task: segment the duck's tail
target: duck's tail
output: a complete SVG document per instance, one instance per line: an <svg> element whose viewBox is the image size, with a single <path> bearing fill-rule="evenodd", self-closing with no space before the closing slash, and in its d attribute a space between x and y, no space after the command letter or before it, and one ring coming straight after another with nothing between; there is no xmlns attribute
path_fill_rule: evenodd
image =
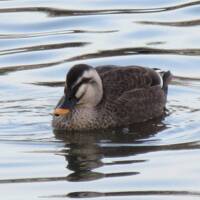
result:
<svg viewBox="0 0 200 200"><path fill-rule="evenodd" d="M173 76L170 71L165 71L167 72L164 72L162 77L163 79L163 85L162 89L163 89L166 95L167 95L168 91L168 86L171 81Z"/></svg>
<svg viewBox="0 0 200 200"><path fill-rule="evenodd" d="M168 86L171 81L173 77L173 76L170 71L163 71L157 68L154 68L154 70L158 73L159 73L160 76L162 80L161 79L162 84L162 88L166 96L167 96L168 90Z"/></svg>

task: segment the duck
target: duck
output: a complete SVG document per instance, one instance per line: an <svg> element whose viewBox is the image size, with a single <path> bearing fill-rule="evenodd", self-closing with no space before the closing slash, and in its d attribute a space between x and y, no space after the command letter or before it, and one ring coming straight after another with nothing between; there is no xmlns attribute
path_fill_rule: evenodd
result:
<svg viewBox="0 0 200 200"><path fill-rule="evenodd" d="M161 117L165 114L168 90L168 86L172 78L172 75L170 71L161 71L156 68L152 68L137 66L123 66L107 65L94 67L87 64L75 64L69 71L66 76L63 95L55 107L53 114L52 125L55 130L77 131L81 131L105 129L121 127L126 127L133 124L147 121L152 119Z"/></svg>

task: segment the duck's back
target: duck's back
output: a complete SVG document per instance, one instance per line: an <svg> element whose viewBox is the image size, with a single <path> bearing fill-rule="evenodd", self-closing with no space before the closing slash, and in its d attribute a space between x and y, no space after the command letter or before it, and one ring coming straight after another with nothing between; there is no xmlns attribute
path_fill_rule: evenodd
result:
<svg viewBox="0 0 200 200"><path fill-rule="evenodd" d="M102 66L96 68L102 80L104 88L105 98L114 97L112 96L118 97L120 96L127 91L133 90L136 89L146 89L156 85L160 85L161 83L161 79L159 75L153 69L136 66L119 67L113 66Z"/></svg>
<svg viewBox="0 0 200 200"><path fill-rule="evenodd" d="M101 109L107 111L107 115L111 115L116 123L120 125L130 124L130 123L146 121L152 118L160 116L164 113L164 110L166 102L166 98L167 94L165 90L168 85L168 81L163 82L163 78L153 69L135 66L122 67L108 66L102 67L97 67L97 71L102 79L104 91L104 96L102 104L104 108L101 107Z"/></svg>

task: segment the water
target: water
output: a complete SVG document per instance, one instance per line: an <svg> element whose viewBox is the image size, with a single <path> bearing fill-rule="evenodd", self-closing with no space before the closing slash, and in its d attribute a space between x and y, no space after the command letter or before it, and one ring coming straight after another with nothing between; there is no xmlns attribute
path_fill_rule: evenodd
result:
<svg viewBox="0 0 200 200"><path fill-rule="evenodd" d="M0 187L1 199L9 200L38 199L60 199L81 198L88 199L92 197L103 199L135 199L148 200L153 199L166 200L188 200L200 198L200 177L199 173L200 135L199 121L200 117L200 47L199 33L200 29L200 1L175 0L171 1L127 0L123 1L117 0L72 0L45 1L41 0L12 0L0 2L0 148ZM160 68L164 70L171 70L175 77L169 89L169 95L168 104L169 114L163 119L142 124L131 131L109 131L104 133L68 134L53 132L51 125L51 112L63 92L62 86L66 72L76 63L87 63L95 66L105 64L128 65L132 64Z"/></svg>

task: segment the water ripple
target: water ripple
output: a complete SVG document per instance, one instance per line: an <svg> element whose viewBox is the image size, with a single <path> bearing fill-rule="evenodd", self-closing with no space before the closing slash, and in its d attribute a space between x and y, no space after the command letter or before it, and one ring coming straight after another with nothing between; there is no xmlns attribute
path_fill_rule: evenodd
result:
<svg viewBox="0 0 200 200"><path fill-rule="evenodd" d="M123 48L111 50L102 50L95 53L86 54L74 57L67 59L67 61L75 61L91 59L100 58L110 57L117 56L123 56L143 54L143 55L147 54L156 55L169 55L167 54L174 55L195 56L199 56L200 54L200 49L161 49L155 48L141 47L137 47L135 48Z"/></svg>
<svg viewBox="0 0 200 200"><path fill-rule="evenodd" d="M47 7L31 7L11 8L6 8L0 9L0 13L20 12L39 12L46 13L48 17L54 17L71 16L90 15L97 15L124 14L138 14L153 13L169 11L178 10L178 9L187 8L192 6L196 6L200 4L200 1L193 1L195 2L190 2L182 4L171 6L157 8L139 9L117 9L97 10L75 10L59 9Z"/></svg>
<svg viewBox="0 0 200 200"><path fill-rule="evenodd" d="M48 196L51 198L59 197L62 198L66 197L75 198L87 198L104 197L112 197L129 196L169 196L193 196L200 197L200 193L199 192L181 191L175 191L171 190L169 191L135 191L117 192L104 192L106 193L88 191L86 192L73 192L66 195L60 195Z"/></svg>
<svg viewBox="0 0 200 200"><path fill-rule="evenodd" d="M198 26L200 25L200 20L198 19L196 20L181 21L173 22L167 22L151 21L139 21L138 23L142 24L151 25L167 26L182 27Z"/></svg>
<svg viewBox="0 0 200 200"><path fill-rule="evenodd" d="M199 56L200 54L200 49L161 49L155 48L141 47L137 47L135 48L123 48L111 50L102 50L95 53L84 54L82 55L76 56L58 61L46 63L35 64L27 65L29 64L24 65L14 66L1 67L0 70L0 74L3 74L17 71L44 68L48 67L52 67L52 66L67 62L78 61L88 60L100 58L113 57L121 56L140 55L169 55L190 56ZM50 50L52 46L59 48L65 48L67 44L61 44L60 46L58 45L47 45L46 48ZM29 49L33 48L36 52L36 50L40 50L45 47L43 46L40 46L36 47L30 47ZM70 46L88 45L88 43L82 43L74 44L73 42ZM25 51L22 47L21 51ZM10 52L9 49L8 52ZM20 49L19 52L20 53Z"/></svg>
<svg viewBox="0 0 200 200"><path fill-rule="evenodd" d="M0 40L3 39L17 39L28 38L43 37L47 37L57 35L55 36L70 34L82 34L86 33L93 34L105 34L118 32L118 30L103 30L99 31L87 30L80 30L76 29L78 30L61 30L42 32L35 33L29 34L30 33L20 34L0 34Z"/></svg>
<svg viewBox="0 0 200 200"><path fill-rule="evenodd" d="M0 52L0 56L3 55L7 55L21 53L26 52L43 51L58 49L67 48L81 47L84 46L91 44L87 42L66 42L68 43L51 44L44 45L32 46L20 48L17 48L5 50L1 50Z"/></svg>
<svg viewBox="0 0 200 200"><path fill-rule="evenodd" d="M97 1L85 0L65 0L53 1L31 0L27 1L15 0L0 1L0 107L0 140L1 160L0 171L1 199L86 198L94 197L129 199L129 198L192 199L200 197L199 168L200 139L199 134L200 102L200 77L199 62L200 50L199 31L200 19L199 15L200 1L188 0L174 1L124 0ZM169 89L166 115L161 118L130 127L86 133L67 133L63 131L53 131L51 125L51 113L58 100L63 93L64 80L67 72L72 65L83 62L96 66L105 65L128 66L132 65L153 67L171 71L174 76Z"/></svg>

